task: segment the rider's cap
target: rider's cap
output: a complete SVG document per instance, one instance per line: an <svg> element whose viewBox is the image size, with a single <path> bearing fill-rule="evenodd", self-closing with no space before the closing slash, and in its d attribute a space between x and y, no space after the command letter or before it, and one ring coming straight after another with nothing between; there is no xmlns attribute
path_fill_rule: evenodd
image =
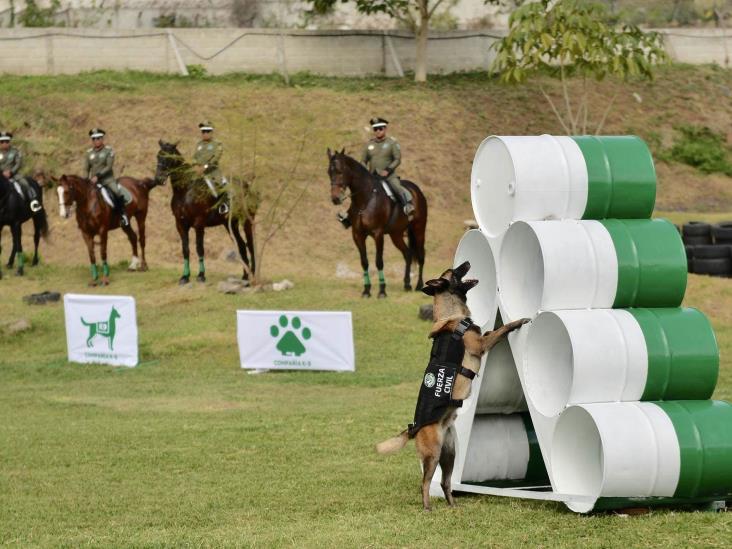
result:
<svg viewBox="0 0 732 549"><path fill-rule="evenodd" d="M103 129L98 128L94 128L89 131L89 135L92 139L99 138L103 137L106 133Z"/></svg>
<svg viewBox="0 0 732 549"><path fill-rule="evenodd" d="M213 131L213 126L210 122L206 121L205 121L198 124L200 131Z"/></svg>
<svg viewBox="0 0 732 549"><path fill-rule="evenodd" d="M1 132L0 133L0 141L9 141L12 139L13 135L11 132L3 131Z"/></svg>
<svg viewBox="0 0 732 549"><path fill-rule="evenodd" d="M377 117L370 119L370 123L373 129L374 128L385 127L388 125L388 121L386 119L378 117Z"/></svg>

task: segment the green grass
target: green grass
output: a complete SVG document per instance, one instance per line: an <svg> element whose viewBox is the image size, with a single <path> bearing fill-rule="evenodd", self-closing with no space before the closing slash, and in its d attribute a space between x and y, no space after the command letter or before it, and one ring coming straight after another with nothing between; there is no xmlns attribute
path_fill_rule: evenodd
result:
<svg viewBox="0 0 732 549"><path fill-rule="evenodd" d="M0 542L13 546L279 546L318 547L442 546L559 547L725 546L732 532L732 515L656 510L646 516L626 518L611 514L578 517L559 504L486 497L460 497L454 510L435 500L433 514L424 514L419 503L419 466L411 446L395 457L381 458L373 450L373 444L399 431L411 418L417 386L429 352L426 323L416 319L417 305L428 301L422 294L404 294L393 284L387 301L359 299L359 282L304 278L290 272L297 286L288 292L226 297L214 289L222 274L210 273L207 286L176 287L177 271L163 270L140 274L113 269L113 283L108 289L86 289L87 269L42 266L23 279L8 277L0 281L0 307L3 319L28 318L33 330L13 337L0 336ZM238 368L234 311L243 308L353 310L357 366L356 373L279 372L253 376ZM135 295L137 302L142 364L134 369L66 363L62 305L26 306L20 296L45 289ZM720 338L723 361L718 397L732 396L730 327L726 312L710 313ZM727 280L692 277L686 303L703 307L708 300L730 300Z"/></svg>

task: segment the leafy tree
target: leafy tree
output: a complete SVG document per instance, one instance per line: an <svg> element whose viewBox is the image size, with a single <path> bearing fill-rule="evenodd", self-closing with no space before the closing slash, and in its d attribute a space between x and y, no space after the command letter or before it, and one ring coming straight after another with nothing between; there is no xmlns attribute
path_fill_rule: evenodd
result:
<svg viewBox="0 0 732 549"><path fill-rule="evenodd" d="M355 2L358 11L365 14L384 13L391 17L400 21L413 31L416 37L415 82L426 82L427 74L427 46L430 22L438 7L443 4L444 0L308 0L313 6L313 11L318 14L324 14L330 12L337 3Z"/></svg>
<svg viewBox="0 0 732 549"><path fill-rule="evenodd" d="M587 133L589 125L588 80L600 81L607 77L614 77L626 80L631 78L652 79L655 65L667 60L661 36L654 32L643 33L637 26L626 24L619 28L607 24L608 13L604 5L577 0L537 0L523 5L511 14L508 35L493 45L497 54L490 70L499 73L501 81L516 84L523 83L532 75L540 71L547 72L560 80L564 105L558 106L542 87L541 91L567 134ZM595 125L595 133L599 134L618 93L608 102L600 119ZM579 98L573 97L570 88L570 80L573 76L581 80Z"/></svg>

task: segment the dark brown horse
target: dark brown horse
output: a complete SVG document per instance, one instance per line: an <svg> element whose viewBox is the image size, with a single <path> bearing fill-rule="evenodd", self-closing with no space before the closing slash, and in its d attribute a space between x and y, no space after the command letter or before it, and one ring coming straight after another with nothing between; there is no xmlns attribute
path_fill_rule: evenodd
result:
<svg viewBox="0 0 732 549"><path fill-rule="evenodd" d="M361 163L342 152L333 152L328 148L329 167L328 172L331 183L331 200L337 206L350 196L350 206L348 210L348 218L351 224L353 240L359 250L365 285L361 296L370 297L371 284L368 269L369 265L366 249L366 237L373 236L376 246L376 265L379 275L379 297L386 297L383 258L384 235L388 234L394 244L402 253L405 260L404 289L411 291L410 270L413 259L417 261L419 268L416 290L420 290L423 285L423 277L425 234L427 219L427 205L425 197L417 185L410 181L402 180L402 184L409 190L413 197L414 213L412 220L408 220L400 205L391 200L382 187L381 180L374 176ZM405 231L408 236L408 245L404 240Z"/></svg>
<svg viewBox="0 0 732 549"><path fill-rule="evenodd" d="M175 143L169 143L159 140L160 149L157 156L156 181L161 184L170 176L173 190L171 208L181 240L184 263L183 272L178 284L187 284L190 280L190 266L189 231L193 227L196 238L196 249L199 261L199 268L197 278L198 282L205 282L204 245L204 228L223 225L236 241L240 256L245 265L242 278L246 280L249 276L249 269L255 273L255 255L252 223L256 212L254 207L249 208L242 223L246 239L244 240L239 230L240 221L237 217L219 213L217 206L218 201L210 192L203 180L194 174L192 166L185 162ZM247 248L251 257L251 265L248 257Z"/></svg>
<svg viewBox="0 0 732 549"><path fill-rule="evenodd" d="M69 218L71 204L76 203L76 220L88 249L92 279L89 286L97 286L99 277L94 248L94 236L99 235L102 264L102 285L108 285L110 272L107 260L107 246L108 232L120 227L120 217L102 197L100 190L87 179L74 175L62 175L57 186L60 216ZM128 270L137 270L146 271L148 268L145 255L145 224L149 201L149 193L157 184L154 180L147 178L140 180L129 177L119 177L118 183L130 192L132 200L126 207L125 212L130 220L134 217L137 221L141 254L141 262L138 256L138 237L130 225L121 227L129 239L133 254Z"/></svg>

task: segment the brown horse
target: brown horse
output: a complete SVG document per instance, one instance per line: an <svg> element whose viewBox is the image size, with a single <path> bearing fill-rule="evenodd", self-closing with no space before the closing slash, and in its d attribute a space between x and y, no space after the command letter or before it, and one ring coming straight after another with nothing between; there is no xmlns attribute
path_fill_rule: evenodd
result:
<svg viewBox="0 0 732 549"><path fill-rule="evenodd" d="M92 279L89 286L96 286L99 280L94 244L94 236L99 235L103 271L101 285L109 285L109 267L107 261L107 240L109 231L120 227L120 217L103 198L100 191L87 179L73 175L62 175L57 186L60 216L69 218L71 204L76 203L76 220L88 249ZM129 219L135 218L137 222L141 252L141 262L138 256L138 237L130 225L121 227L129 239L133 254L128 270L137 270L146 271L148 268L145 255L145 224L149 201L149 193L157 184L154 180L147 178L140 180L129 177L119 177L118 183L130 192L132 200L126 207L125 211Z"/></svg>
<svg viewBox="0 0 732 549"><path fill-rule="evenodd" d="M427 219L427 205L425 197L417 185L410 181L402 180L402 184L409 190L413 197L415 212L410 222L399 204L392 201L382 187L381 180L373 175L359 162L342 151L332 152L328 149L329 166L328 171L331 183L331 199L334 204L339 205L348 197L345 191L349 190L351 203L348 212L348 219L351 225L353 239L359 251L363 270L364 282L363 297L370 297L371 284L368 269L369 265L366 249L366 237L373 236L376 246L376 265L379 276L379 298L386 297L383 258L384 235L388 234L394 244L402 253L405 260L404 290L411 291L410 270L412 261L417 260L419 268L416 290L423 288L423 269L425 257L425 234ZM404 241L405 230L408 236L408 245Z"/></svg>
<svg viewBox="0 0 732 549"><path fill-rule="evenodd" d="M160 149L157 156L157 165L155 179L158 183L162 183L170 176L173 190L171 209L176 222L176 227L180 236L184 261L183 273L178 284L187 284L190 280L190 266L189 231L193 227L196 238L196 249L199 261L199 268L197 278L198 282L205 282L204 245L204 228L223 225L236 242L240 256L245 265L242 278L249 279L249 267L255 273L255 255L252 223L257 209L253 206L248 208L243 224L246 242L239 231L240 220L236 217L220 213L217 208L218 200L210 192L202 179L195 175L191 165L185 162L175 143L169 143L159 140ZM251 257L251 267L248 259L247 248Z"/></svg>

